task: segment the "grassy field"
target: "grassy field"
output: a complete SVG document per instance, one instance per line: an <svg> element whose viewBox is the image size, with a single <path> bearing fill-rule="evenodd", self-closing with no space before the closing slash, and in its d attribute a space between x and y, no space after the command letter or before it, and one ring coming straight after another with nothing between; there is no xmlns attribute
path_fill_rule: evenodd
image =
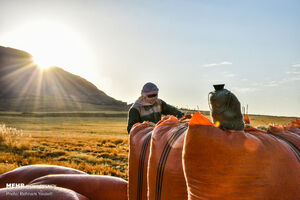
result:
<svg viewBox="0 0 300 200"><path fill-rule="evenodd" d="M78 117L45 117L41 118L31 117L23 117L1 116L0 119L0 154L0 174L20 166L34 164L54 164L78 169L91 174L101 174L117 176L127 179L128 143L128 136L126 130L126 118L100 118L86 117L82 118Z"/></svg>
<svg viewBox="0 0 300 200"><path fill-rule="evenodd" d="M73 117L41 117L10 115L1 114L0 117L0 174L11 170L17 167L32 164L52 164L75 168L91 174L101 174L121 177L127 180L128 162L128 136L126 130L126 117L89 117L85 115L85 117L78 117L78 114ZM270 124L284 124L289 122L295 118L288 117L280 117L252 115L250 119L253 126L258 127L262 126L266 127Z"/></svg>

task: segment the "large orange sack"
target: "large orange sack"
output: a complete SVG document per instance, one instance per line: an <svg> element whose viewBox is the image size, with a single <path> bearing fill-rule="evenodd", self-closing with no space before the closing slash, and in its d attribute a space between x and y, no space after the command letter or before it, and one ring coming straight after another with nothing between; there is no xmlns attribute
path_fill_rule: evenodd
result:
<svg viewBox="0 0 300 200"><path fill-rule="evenodd" d="M208 199L279 199L300 199L300 165L296 155L291 146L271 135L258 130L252 130L248 132L240 131L224 131L211 125L195 123L190 123L188 131L186 135L184 146L183 157L185 176L187 181L189 200ZM195 114L195 118L200 117Z"/></svg>
<svg viewBox="0 0 300 200"><path fill-rule="evenodd" d="M0 175L0 188L2 188L6 187L6 184L13 183L22 183L26 185L28 183L36 178L47 175L52 174L86 174L86 173L79 170L74 169L55 165L27 165L29 166L25 166L17 168L13 170Z"/></svg>
<svg viewBox="0 0 300 200"><path fill-rule="evenodd" d="M298 155L300 152L300 129L296 127L292 126L270 126L268 131L268 135L269 134L275 137L279 140L280 140L284 143L287 143L298 151Z"/></svg>
<svg viewBox="0 0 300 200"><path fill-rule="evenodd" d="M155 126L148 122L145 122L141 124L134 125L130 132L130 136L129 165L129 171L128 169L129 176L128 183L129 199L138 200L147 200L147 172L149 153L150 141L153 130Z"/></svg>
<svg viewBox="0 0 300 200"><path fill-rule="evenodd" d="M290 124L290 126L298 128L300 128L300 119L297 119L293 120Z"/></svg>
<svg viewBox="0 0 300 200"><path fill-rule="evenodd" d="M85 196L90 200L127 200L127 181L120 178L107 176L97 175L50 175L41 177L34 180L29 184L34 185L49 185L53 184L59 187L67 188Z"/></svg>
<svg viewBox="0 0 300 200"><path fill-rule="evenodd" d="M288 124L287 125L275 126L270 126L269 128L269 132L273 133L280 132L289 132L293 134L298 134L296 135L300 136L300 120L296 119L294 120Z"/></svg>
<svg viewBox="0 0 300 200"><path fill-rule="evenodd" d="M169 118L158 123L152 134L151 144L148 168L148 200L183 200L187 199L187 193L186 182L184 176L182 165L182 151L184 140L185 135L187 128L187 123L180 123L176 117L170 116Z"/></svg>
<svg viewBox="0 0 300 200"><path fill-rule="evenodd" d="M56 187L46 188L37 188L27 187L28 186L21 188L8 188L0 189L0 199L3 200L89 200L86 197L71 190L63 188Z"/></svg>

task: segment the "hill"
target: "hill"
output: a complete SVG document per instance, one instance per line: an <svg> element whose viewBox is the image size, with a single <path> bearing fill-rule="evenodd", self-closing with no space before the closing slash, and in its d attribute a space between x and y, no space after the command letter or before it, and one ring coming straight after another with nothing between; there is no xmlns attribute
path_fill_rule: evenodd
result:
<svg viewBox="0 0 300 200"><path fill-rule="evenodd" d="M29 53L16 49L0 46L0 110L5 111L77 111L116 110L124 110L127 105L125 102L119 101L107 95L90 82L79 76L70 73L58 67L53 67L47 70L42 70L33 62L32 57Z"/></svg>

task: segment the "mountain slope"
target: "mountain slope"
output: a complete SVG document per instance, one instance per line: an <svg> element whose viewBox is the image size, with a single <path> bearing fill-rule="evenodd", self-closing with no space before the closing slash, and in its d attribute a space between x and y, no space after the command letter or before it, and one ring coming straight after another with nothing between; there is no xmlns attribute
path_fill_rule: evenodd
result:
<svg viewBox="0 0 300 200"><path fill-rule="evenodd" d="M47 70L42 70L33 63L31 55L26 52L15 49L0 46L0 110L33 111L54 111L63 109L64 111L89 110L100 110L107 106L107 107L119 109L126 106L126 103L117 100L107 95L93 84L79 76L70 73L58 67L53 67Z"/></svg>

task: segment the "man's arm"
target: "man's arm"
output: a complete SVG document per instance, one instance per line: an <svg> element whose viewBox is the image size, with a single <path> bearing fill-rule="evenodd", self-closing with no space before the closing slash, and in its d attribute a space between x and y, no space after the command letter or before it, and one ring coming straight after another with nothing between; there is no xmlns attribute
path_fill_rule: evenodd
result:
<svg viewBox="0 0 300 200"><path fill-rule="evenodd" d="M138 110L134 108L132 108L129 110L128 117L128 123L127 130L128 134L129 134L132 127L135 123L141 122L140 115Z"/></svg>
<svg viewBox="0 0 300 200"><path fill-rule="evenodd" d="M173 115L177 117L178 118L180 118L184 116L184 113L183 113L173 106L172 106L168 104L162 100L161 99L162 105L162 114L165 115Z"/></svg>

